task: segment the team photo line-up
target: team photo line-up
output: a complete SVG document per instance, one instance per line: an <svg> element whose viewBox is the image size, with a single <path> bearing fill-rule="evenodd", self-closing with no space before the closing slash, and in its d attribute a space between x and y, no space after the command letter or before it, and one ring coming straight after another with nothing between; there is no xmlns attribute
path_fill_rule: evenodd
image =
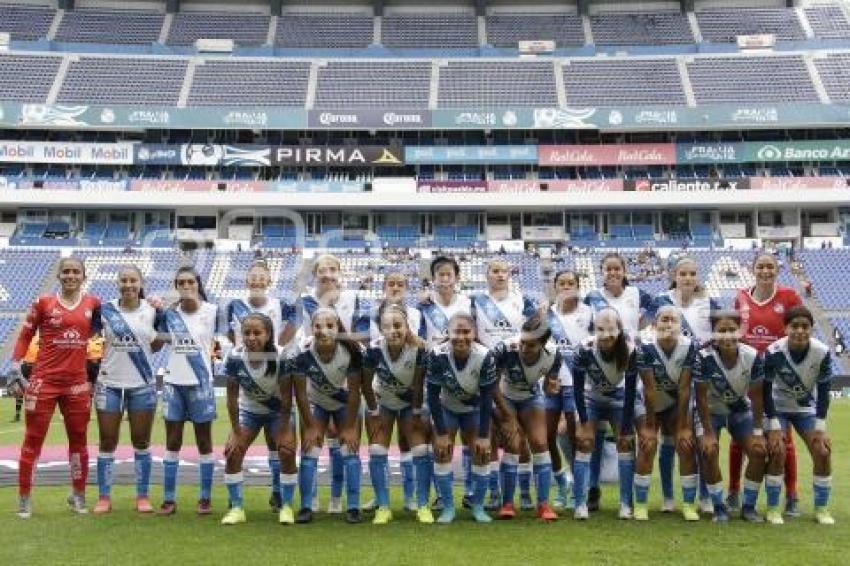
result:
<svg viewBox="0 0 850 566"><path fill-rule="evenodd" d="M15 344L8 393L24 401L25 434L20 454L18 517L33 515L32 475L56 407L61 411L68 438L72 491L67 500L72 511L86 514L87 436L92 400L97 412L99 444L95 514L110 513L114 455L125 410L135 451L136 511L175 515L179 458L186 422L192 422L200 460L199 514L211 514L215 458L211 431L216 415L212 359L217 339L233 344L224 359L230 431L224 450L228 506L222 524L245 523L242 465L247 449L263 432L273 487L269 502L283 524L309 523L318 509L317 478L322 446L329 446L331 489L328 513L342 513L350 524L362 521L362 508L373 509L375 525L391 522L388 454L395 428L400 453L404 506L421 523L451 523L457 516L452 462L458 437L462 447L463 505L479 523L516 517L515 496L519 486L521 510L534 510L541 521L556 521L558 508L583 521L600 506L600 470L608 426L616 439L620 519L647 520L651 475L658 454L664 513L676 510L673 471L678 456L683 519L697 522L702 512L723 523L737 510L745 521L781 524L784 516L799 516L795 429L813 460L814 519L821 524L834 524L828 508L831 486L831 444L826 427L831 377L829 348L813 336L813 316L793 289L777 285L778 262L770 253L757 254L752 265L756 285L737 292L734 310L720 310L701 285L696 261L686 254L670 256L670 290L653 297L628 283L624 258L611 252L602 259L603 285L580 296L580 273L569 269L554 274L550 300L535 300L512 288L510 263L498 258L487 263L485 292L461 295L457 260L440 255L430 262L430 284L415 297L417 307L410 307L408 274L387 270L382 300L372 304L341 285L341 261L324 254L312 263L313 285L289 303L272 297L269 268L259 260L247 271L245 296L220 308L208 301L200 275L191 267L180 267L173 278L177 301L145 296L143 275L135 265L121 268L116 278L119 298L105 303L83 291L86 278L84 261L70 256L58 262L58 293L36 299ZM151 436L157 399L153 353L165 347L169 351L163 374L162 411L166 431L162 504L155 510L150 500ZM368 443L368 465L375 501L362 505L360 444L364 426ZM724 427L731 436L728 494L724 495L718 438ZM95 335L103 338L103 359L95 372L87 362L87 342ZM765 515L756 510L762 480L768 497ZM36 336L40 345L34 359L24 357Z"/></svg>

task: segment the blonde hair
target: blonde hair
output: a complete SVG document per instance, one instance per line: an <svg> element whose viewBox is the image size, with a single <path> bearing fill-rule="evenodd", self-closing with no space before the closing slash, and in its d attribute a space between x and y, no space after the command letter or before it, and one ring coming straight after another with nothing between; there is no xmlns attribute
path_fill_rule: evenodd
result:
<svg viewBox="0 0 850 566"><path fill-rule="evenodd" d="M322 254L315 259L313 263L312 270L314 277L317 273L319 265L326 263L330 263L335 265L338 270L341 270L341 263L339 259L335 256L331 254Z"/></svg>

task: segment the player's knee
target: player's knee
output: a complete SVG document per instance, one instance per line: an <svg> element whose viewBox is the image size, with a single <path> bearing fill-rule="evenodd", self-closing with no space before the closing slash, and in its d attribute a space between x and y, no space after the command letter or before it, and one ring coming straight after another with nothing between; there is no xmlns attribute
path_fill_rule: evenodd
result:
<svg viewBox="0 0 850 566"><path fill-rule="evenodd" d="M583 438L578 440L577 440L576 444L579 452L588 453L592 453L594 446L594 441L591 439Z"/></svg>
<svg viewBox="0 0 850 566"><path fill-rule="evenodd" d="M767 455L766 451L763 445L758 444L750 446L748 453L748 457L753 460L764 460Z"/></svg>

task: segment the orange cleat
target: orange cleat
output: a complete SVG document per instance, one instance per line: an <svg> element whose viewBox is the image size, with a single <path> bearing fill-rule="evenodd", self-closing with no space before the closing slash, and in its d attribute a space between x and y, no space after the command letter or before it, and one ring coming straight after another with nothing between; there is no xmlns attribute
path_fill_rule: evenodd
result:
<svg viewBox="0 0 850 566"><path fill-rule="evenodd" d="M150 501L148 497L144 496L138 496L136 499L136 511L140 513L153 513L153 508Z"/></svg>
<svg viewBox="0 0 850 566"><path fill-rule="evenodd" d="M544 502L545 503L540 503L537 507L537 514L538 518L546 522L556 521L558 517L556 513L551 509L548 503Z"/></svg>
<svg viewBox="0 0 850 566"><path fill-rule="evenodd" d="M499 519L513 519L516 515L516 511L513 503L508 502L503 504L498 513Z"/></svg>

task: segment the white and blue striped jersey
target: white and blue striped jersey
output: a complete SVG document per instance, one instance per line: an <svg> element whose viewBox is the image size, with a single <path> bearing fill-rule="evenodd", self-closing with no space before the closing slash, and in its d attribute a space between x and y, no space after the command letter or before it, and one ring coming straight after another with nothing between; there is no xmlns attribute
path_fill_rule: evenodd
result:
<svg viewBox="0 0 850 566"><path fill-rule="evenodd" d="M781 413L815 414L818 398L819 385L831 383L832 375L829 347L821 341L812 338L805 356L799 363L795 362L788 347L788 338L784 337L770 345L765 353L764 366L765 380L772 382L772 396L776 410Z"/></svg>
<svg viewBox="0 0 850 566"><path fill-rule="evenodd" d="M104 350L98 377L98 382L108 387L119 388L135 388L154 383L156 368L153 368L151 342L156 338L157 330L161 315L143 299L135 310L129 311L121 308L117 298L102 305L101 312L103 326Z"/></svg>
<svg viewBox="0 0 850 566"><path fill-rule="evenodd" d="M230 351L224 360L224 372L229 381L236 383L239 387L239 394L238 405L240 410L259 415L265 415L278 412L281 406L281 399L279 379L284 361L282 348L276 347L277 365L277 370L268 375L268 361L262 361L258 368L252 367L246 360L244 346L237 346Z"/></svg>
<svg viewBox="0 0 850 566"><path fill-rule="evenodd" d="M411 406L414 393L413 388L416 371L425 368L426 354L426 349L410 345L405 345L397 359L393 360L388 352L385 339L381 337L371 343L364 356L364 369L374 371L372 386L380 405L396 412Z"/></svg>
<svg viewBox="0 0 850 566"><path fill-rule="evenodd" d="M744 344L739 344L737 362L733 368L727 370L713 346L707 346L700 350L695 357L694 372L694 382L699 383L704 383L708 385L708 401L711 414L724 415L751 410L751 402L748 394L750 386L763 381L763 361L756 349Z"/></svg>
<svg viewBox="0 0 850 566"><path fill-rule="evenodd" d="M457 313L472 314L471 298L456 292L449 306L440 305L438 293L432 292L430 301L418 304L417 309L421 312L419 334L428 344L433 345L448 338L448 321Z"/></svg>
<svg viewBox="0 0 850 566"><path fill-rule="evenodd" d="M412 307L405 307L405 311L407 316L408 326L415 335L420 335L422 321L421 320L422 316L419 309ZM381 332L378 317L378 310L380 305L377 305L370 314L370 343L381 338Z"/></svg>
<svg viewBox="0 0 850 566"><path fill-rule="evenodd" d="M519 402L541 395L543 385L542 380L551 375L560 376L562 364L561 356L554 342L550 341L544 346L538 359L534 364L528 365L523 362L519 350L520 336L515 336L495 346L493 353L499 368L503 373L503 377L500 381L500 392L508 399Z"/></svg>
<svg viewBox="0 0 850 566"><path fill-rule="evenodd" d="M447 342L434 347L428 357L426 368L427 381L441 387L441 402L444 407L456 413L466 413L474 411L480 401L480 393L483 388L495 383L498 377L495 359L492 353L484 346L473 342L469 357L460 369L453 355L451 344Z"/></svg>
<svg viewBox="0 0 850 566"><path fill-rule="evenodd" d="M293 375L305 377L309 403L317 405L327 411L336 411L346 406L349 392L348 383L349 375L359 373L361 368L354 366L349 350L341 344L337 344L336 350L332 359L327 364L321 360L315 350L315 345L311 344L296 357L293 366Z"/></svg>
<svg viewBox="0 0 850 566"><path fill-rule="evenodd" d="M637 352L637 367L639 371L650 371L654 377L656 385L656 396L655 411L659 413L676 406L678 401L679 387L679 382L682 372L686 370L692 370L697 350L694 343L688 338L681 335L669 356L664 351L657 343L654 338L650 341L639 346ZM638 387L643 387L641 382Z"/></svg>
<svg viewBox="0 0 850 566"><path fill-rule="evenodd" d="M562 357L562 369L560 373L560 385L565 388L573 385L572 369L574 365L577 351L581 344L590 337L593 327L593 311L589 306L583 303L578 303L575 310L568 314L561 313L556 305L552 305L547 313L549 325L552 332L552 338Z"/></svg>
<svg viewBox="0 0 850 566"><path fill-rule="evenodd" d="M196 385L209 386L213 381L212 356L215 338L218 333L219 314L216 305L203 301L194 313L185 313L179 305L165 311L158 330L171 335L164 377L164 382L174 385Z"/></svg>
<svg viewBox="0 0 850 566"><path fill-rule="evenodd" d="M340 290L338 298L334 304L329 307L335 310L345 331L350 334L357 334L366 336L369 331L370 323L370 307L367 301L360 299L356 291L350 290ZM296 320L300 327L298 334L298 343L304 349L309 342L309 338L312 336L311 317L321 305L315 294L314 290L300 296L296 302L295 311Z"/></svg>
<svg viewBox="0 0 850 566"><path fill-rule="evenodd" d="M682 334L694 340L700 347L708 344L712 336L710 317L712 311L719 310L719 306L714 299L704 296L693 298L687 307L682 307L678 292L674 289L662 293L656 296L651 307L651 313L654 318L660 308L668 305L676 307L681 316Z"/></svg>
<svg viewBox="0 0 850 566"><path fill-rule="evenodd" d="M595 313L607 307L614 308L619 314L624 328L629 337L636 341L639 337L641 316L645 312L650 310L652 305L652 299L650 295L634 286L629 285L625 287L623 291L619 297L612 296L605 288L593 290L587 293L584 299L585 304L589 305Z"/></svg>
<svg viewBox="0 0 850 566"><path fill-rule="evenodd" d="M575 360L574 372L581 372L584 376L584 393L586 397L596 402L615 407L623 407L625 398L626 374L630 372L636 372L636 357L634 344L629 341L629 360L625 370L618 370L615 360L608 361L604 360L594 337L590 337L579 348Z"/></svg>
<svg viewBox="0 0 850 566"><path fill-rule="evenodd" d="M533 300L518 292L509 292L505 298L500 300L493 298L489 292L475 293L471 298L472 313L476 321L478 341L490 348L519 332L524 321L535 312L536 306Z"/></svg>
<svg viewBox="0 0 850 566"><path fill-rule="evenodd" d="M274 330L273 338L276 344L285 323L295 323L294 308L284 301L269 297L264 305L257 307L253 306L247 298L233 299L226 307L226 323L223 328L232 330L234 334L234 346L242 346L242 335L241 326L242 320L249 314L258 313L268 316L272 322Z"/></svg>

